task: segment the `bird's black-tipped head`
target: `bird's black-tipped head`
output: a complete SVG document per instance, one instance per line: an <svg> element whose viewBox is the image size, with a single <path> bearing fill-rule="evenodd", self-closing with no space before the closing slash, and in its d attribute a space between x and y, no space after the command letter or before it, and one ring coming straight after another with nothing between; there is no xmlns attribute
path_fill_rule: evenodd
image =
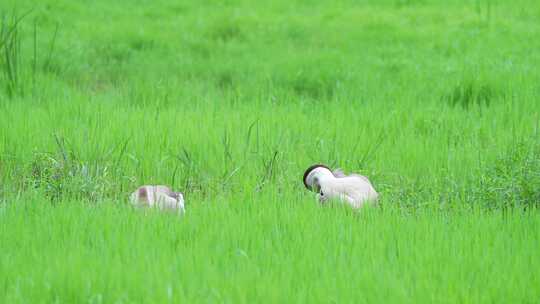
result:
<svg viewBox="0 0 540 304"><path fill-rule="evenodd" d="M325 168L329 170L331 170L330 168L325 165L321 164L314 164L306 169L303 176L303 182L305 186L308 190L312 190L312 189L311 185L308 184L307 179L310 173L315 169L320 167Z"/></svg>

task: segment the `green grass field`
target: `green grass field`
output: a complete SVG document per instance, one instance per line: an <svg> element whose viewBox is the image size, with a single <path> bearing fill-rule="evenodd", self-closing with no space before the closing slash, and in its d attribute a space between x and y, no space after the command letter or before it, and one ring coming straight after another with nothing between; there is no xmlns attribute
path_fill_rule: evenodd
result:
<svg viewBox="0 0 540 304"><path fill-rule="evenodd" d="M3 0L0 9L0 303L518 303L540 302L540 5L534 0L503 0L260 1L56 1ZM356 211L339 204L321 207L302 184L302 172L314 162L368 175L381 196L380 207ZM186 216L132 210L127 201L128 194L141 184L169 184L186 195Z"/></svg>

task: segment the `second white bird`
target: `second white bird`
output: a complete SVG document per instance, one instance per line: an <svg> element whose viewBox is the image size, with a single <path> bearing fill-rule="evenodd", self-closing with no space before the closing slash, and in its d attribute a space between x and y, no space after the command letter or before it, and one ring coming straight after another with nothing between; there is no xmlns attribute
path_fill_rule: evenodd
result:
<svg viewBox="0 0 540 304"><path fill-rule="evenodd" d="M160 185L146 185L140 187L130 195L131 204L137 207L156 207L161 210L175 210L181 213L185 213L184 204L184 198L182 193L172 191L169 187Z"/></svg>

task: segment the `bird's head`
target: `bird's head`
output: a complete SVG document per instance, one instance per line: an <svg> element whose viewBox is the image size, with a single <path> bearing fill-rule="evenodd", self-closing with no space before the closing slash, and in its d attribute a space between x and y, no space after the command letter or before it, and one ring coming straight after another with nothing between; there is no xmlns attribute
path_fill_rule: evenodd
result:
<svg viewBox="0 0 540 304"><path fill-rule="evenodd" d="M303 182L306 188L311 191L316 192L320 192L320 179L323 177L333 176L331 169L325 165L321 164L315 164L306 169L303 178Z"/></svg>

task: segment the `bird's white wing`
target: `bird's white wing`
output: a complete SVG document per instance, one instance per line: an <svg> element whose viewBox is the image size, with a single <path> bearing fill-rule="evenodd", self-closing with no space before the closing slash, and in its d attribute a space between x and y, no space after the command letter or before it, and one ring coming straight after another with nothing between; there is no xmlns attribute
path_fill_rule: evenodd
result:
<svg viewBox="0 0 540 304"><path fill-rule="evenodd" d="M341 169L338 168L332 171L333 175L337 178L351 177L353 176L358 177L362 179L371 184L371 183L367 177L362 175L353 173L349 175L345 174Z"/></svg>
<svg viewBox="0 0 540 304"><path fill-rule="evenodd" d="M338 168L332 171L333 175L337 178L342 178L348 176L340 169Z"/></svg>
<svg viewBox="0 0 540 304"><path fill-rule="evenodd" d="M352 174L349 176L354 176L358 177L362 179L368 183L371 184L370 180L365 176L357 174Z"/></svg>

